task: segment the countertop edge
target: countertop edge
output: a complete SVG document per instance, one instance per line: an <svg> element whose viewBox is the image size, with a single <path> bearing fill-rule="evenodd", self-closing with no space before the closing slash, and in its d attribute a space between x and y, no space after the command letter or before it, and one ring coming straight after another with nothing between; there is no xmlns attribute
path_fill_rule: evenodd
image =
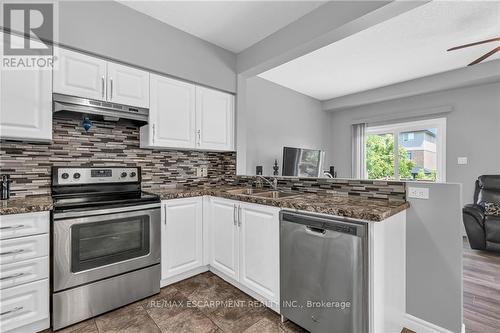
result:
<svg viewBox="0 0 500 333"><path fill-rule="evenodd" d="M229 187L225 187L218 189L209 188L199 189L149 189L147 192L153 193L159 195L161 200L168 200L197 197L202 196L212 196L220 198L256 204L259 204L284 209L314 213L353 219L368 222L381 222L396 214L409 208L410 206L408 202L394 203L392 207L387 207L383 212L355 211L355 205L350 209L343 209L336 207L321 207L312 203L297 201L298 197L282 199L260 198L244 195L234 194L226 192ZM53 210L53 202L51 196L40 196L36 197L12 198L6 201L0 202L0 216L48 211ZM307 196L316 195L311 193L303 193L303 199ZM364 200L377 200L375 199L361 199ZM379 203L383 201L376 201Z"/></svg>

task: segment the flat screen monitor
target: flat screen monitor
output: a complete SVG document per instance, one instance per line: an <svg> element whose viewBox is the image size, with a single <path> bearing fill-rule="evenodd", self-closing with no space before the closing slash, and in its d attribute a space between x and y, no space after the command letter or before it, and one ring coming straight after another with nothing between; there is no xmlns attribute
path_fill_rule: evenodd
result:
<svg viewBox="0 0 500 333"><path fill-rule="evenodd" d="M285 176L310 177L321 177L323 170L324 152L320 150L296 148L290 147L283 147L283 162L282 175Z"/></svg>

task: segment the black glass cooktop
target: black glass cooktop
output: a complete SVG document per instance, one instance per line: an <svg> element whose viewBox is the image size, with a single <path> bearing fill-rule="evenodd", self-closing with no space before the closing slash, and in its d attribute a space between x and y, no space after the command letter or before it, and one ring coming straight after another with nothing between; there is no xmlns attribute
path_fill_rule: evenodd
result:
<svg viewBox="0 0 500 333"><path fill-rule="evenodd" d="M150 203L155 203L160 202L159 196L154 194L142 191L134 191L130 192L120 192L104 193L100 192L92 193L77 193L58 195L53 195L54 205L54 209L58 211L65 210L85 210L120 207L135 205L140 205Z"/></svg>

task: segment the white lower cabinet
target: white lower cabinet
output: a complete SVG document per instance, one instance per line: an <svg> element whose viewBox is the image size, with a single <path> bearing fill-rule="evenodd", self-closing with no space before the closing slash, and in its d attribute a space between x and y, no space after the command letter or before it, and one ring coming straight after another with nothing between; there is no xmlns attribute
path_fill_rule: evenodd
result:
<svg viewBox="0 0 500 333"><path fill-rule="evenodd" d="M49 212L30 213L1 216L0 221L0 309L0 332L18 333L42 331L50 326L49 316L49 222L50 216Z"/></svg>
<svg viewBox="0 0 500 333"><path fill-rule="evenodd" d="M1 266L0 277L0 289L3 289L42 279L49 277L49 256L44 256L44 257L21 261L3 265Z"/></svg>
<svg viewBox="0 0 500 333"><path fill-rule="evenodd" d="M242 203L240 206L239 218L240 238L240 263L239 280L242 284L266 298L268 300L279 304L279 208L265 206L253 204Z"/></svg>
<svg viewBox="0 0 500 333"><path fill-rule="evenodd" d="M162 202L162 260L161 265L162 277L162 281L167 282L174 282L175 278L179 277L177 280L185 278L190 275L182 275L191 272L194 274L199 273L194 270L203 266L203 197L196 197L194 198L189 198L166 200Z"/></svg>
<svg viewBox="0 0 500 333"><path fill-rule="evenodd" d="M271 302L273 308L278 310L279 297L279 208L217 198L211 198L210 208L209 231L210 266L217 273L245 291L252 293L260 300Z"/></svg>
<svg viewBox="0 0 500 333"><path fill-rule="evenodd" d="M162 287L209 269L241 289L262 301L270 302L273 309L279 309L279 208L254 204L214 197L197 198L188 198L162 201Z"/></svg>
<svg viewBox="0 0 500 333"><path fill-rule="evenodd" d="M239 202L235 201L217 198L211 198L210 202L209 227L209 250L210 266L214 268L234 280L238 280L239 248L239 232L237 222L237 211Z"/></svg>
<svg viewBox="0 0 500 333"><path fill-rule="evenodd" d="M0 263L1 265L44 256L48 256L49 252L49 234L43 234L41 235L37 235L25 237L15 238L4 240L0 240L0 253L2 254L0 257Z"/></svg>
<svg viewBox="0 0 500 333"><path fill-rule="evenodd" d="M49 311L49 283L47 278L42 280L5 289L2 289L1 293L0 312L1 316L0 327L0 332L7 332L21 327L25 325L45 319L48 321ZM38 330L22 329L19 332L35 332Z"/></svg>

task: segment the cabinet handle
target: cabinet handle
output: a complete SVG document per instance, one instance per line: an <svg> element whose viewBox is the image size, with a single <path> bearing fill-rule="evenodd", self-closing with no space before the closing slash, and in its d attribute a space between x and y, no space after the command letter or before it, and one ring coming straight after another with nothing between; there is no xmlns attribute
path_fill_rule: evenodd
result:
<svg viewBox="0 0 500 333"><path fill-rule="evenodd" d="M21 253L25 251L24 249L16 249L16 250L5 252L0 253L0 255L9 255Z"/></svg>
<svg viewBox="0 0 500 333"><path fill-rule="evenodd" d="M241 207L242 206L238 205L238 226L241 227Z"/></svg>
<svg viewBox="0 0 500 333"><path fill-rule="evenodd" d="M0 227L0 230L17 229L24 227L24 225L22 224L18 225L16 225L4 227Z"/></svg>
<svg viewBox="0 0 500 333"><path fill-rule="evenodd" d="M102 99L105 99L105 78L106 77L102 76L101 81L102 95Z"/></svg>
<svg viewBox="0 0 500 333"><path fill-rule="evenodd" d="M201 130L197 130L198 142L198 146L202 145L201 144Z"/></svg>
<svg viewBox="0 0 500 333"><path fill-rule="evenodd" d="M152 127L153 133L153 138L152 139L154 145L155 139L156 133L155 135L156 131L155 128L155 124L151 125L154 127Z"/></svg>
<svg viewBox="0 0 500 333"><path fill-rule="evenodd" d="M110 100L114 99L113 98L113 80L114 79L110 78Z"/></svg>
<svg viewBox="0 0 500 333"><path fill-rule="evenodd" d="M0 280L5 280L19 277L25 275L25 273L23 272L19 273L18 273L4 277L1 277Z"/></svg>
<svg viewBox="0 0 500 333"><path fill-rule="evenodd" d="M0 316L6 315L12 313L22 310L25 307L19 306L17 307L13 308L15 309L10 310L0 313Z"/></svg>
<svg viewBox="0 0 500 333"><path fill-rule="evenodd" d="M233 222L236 227L237 224L237 209L236 204L233 204Z"/></svg>

